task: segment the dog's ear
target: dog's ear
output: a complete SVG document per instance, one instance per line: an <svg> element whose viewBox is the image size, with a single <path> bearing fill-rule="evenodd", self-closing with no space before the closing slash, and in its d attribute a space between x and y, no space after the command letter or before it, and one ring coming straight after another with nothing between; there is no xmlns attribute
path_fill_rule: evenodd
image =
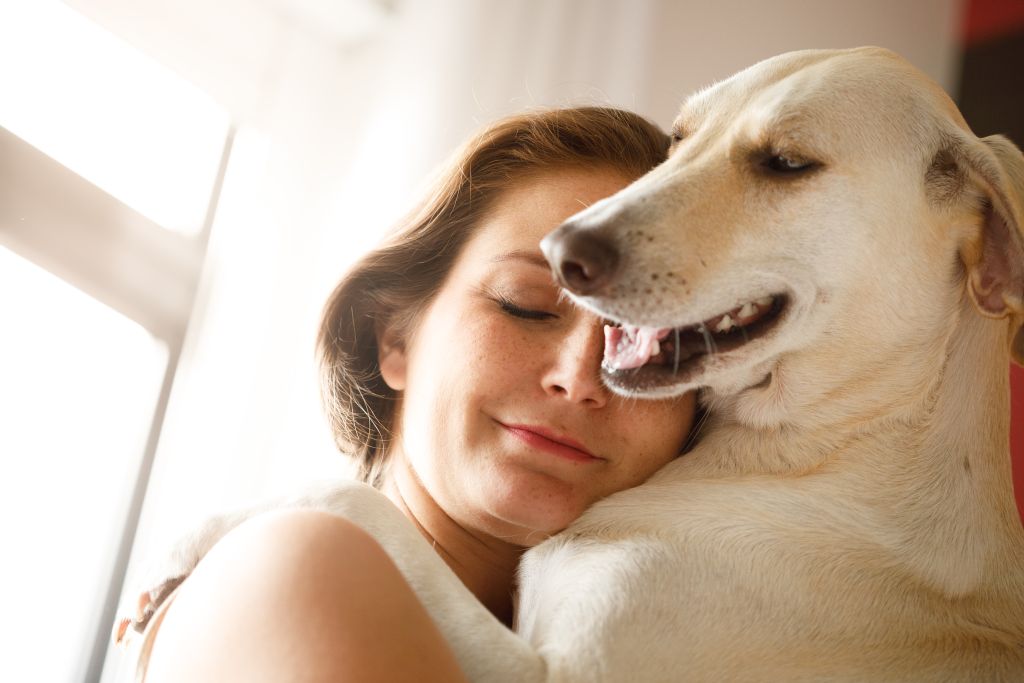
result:
<svg viewBox="0 0 1024 683"><path fill-rule="evenodd" d="M959 134L957 142L944 148L936 157L929 174L930 192L950 198L954 194L975 204L981 228L960 250L967 272L967 288L979 312L987 317L1000 318L1009 317L1012 322L1010 350L1013 361L1024 366L1024 208L1024 155L1011 141L999 135L979 139Z"/></svg>

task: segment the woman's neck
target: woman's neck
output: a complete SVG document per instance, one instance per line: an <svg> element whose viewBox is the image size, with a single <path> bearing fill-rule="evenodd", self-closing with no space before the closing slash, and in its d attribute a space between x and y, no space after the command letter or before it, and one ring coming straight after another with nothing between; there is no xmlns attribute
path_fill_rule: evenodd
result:
<svg viewBox="0 0 1024 683"><path fill-rule="evenodd" d="M410 519L433 546L435 550L484 606L506 625L512 625L514 608L513 599L515 572L524 548L461 525L444 511L426 489L403 455L398 452L392 454L392 459L382 491Z"/></svg>

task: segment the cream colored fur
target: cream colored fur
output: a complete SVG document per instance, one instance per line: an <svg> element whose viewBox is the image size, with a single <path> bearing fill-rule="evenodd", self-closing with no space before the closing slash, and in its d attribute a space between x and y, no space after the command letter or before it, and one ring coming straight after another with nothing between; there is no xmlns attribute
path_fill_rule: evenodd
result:
<svg viewBox="0 0 1024 683"><path fill-rule="evenodd" d="M566 533L534 551L524 565L523 634L582 677L586 666L571 654L600 641L631 653L600 658L607 680L1024 681L1024 536L1014 503L1008 449L1008 360L1021 323L1024 259L1024 157L1003 138L975 139L946 95L903 60L883 49L793 53L769 60L691 98L676 121L677 142L668 162L623 192L576 217L550 240L575 231L597 231L617 244L621 262L615 282L578 301L606 316L664 328L699 322L761 295L789 292L791 306L774 334L706 360L690 381L655 391L662 395L702 386L712 415L697 450L664 468L649 483L599 503ZM763 173L762 159L777 154L822 162L820 169L790 177ZM590 573L604 613L585 607L571 583Z"/></svg>
<svg viewBox="0 0 1024 683"><path fill-rule="evenodd" d="M527 553L522 566L518 638L491 618L379 493L356 486L299 502L333 510L367 526L395 558L435 617L472 680L575 683L641 681L1024 681L1024 534L1014 505L1008 450L1008 362L1012 347L1022 356L1024 158L1002 139L977 140L942 90L892 53L872 49L791 53L763 62L692 97L676 123L681 138L667 162L637 183L573 219L551 239L575 230L598 230L616 242L623 262L615 285L577 300L602 314L633 323L671 327L698 322L757 296L787 291L791 303L776 331L733 352L710 356L687 381L651 393L670 394L700 387L712 413L698 446L643 485L599 502L569 529ZM766 153L784 153L821 162L821 168L799 177L775 178L758 167Z"/></svg>

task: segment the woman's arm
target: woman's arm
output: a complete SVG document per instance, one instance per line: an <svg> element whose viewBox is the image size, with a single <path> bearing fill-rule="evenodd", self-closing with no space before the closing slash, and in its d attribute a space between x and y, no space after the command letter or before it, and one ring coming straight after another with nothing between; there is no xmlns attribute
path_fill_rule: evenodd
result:
<svg viewBox="0 0 1024 683"><path fill-rule="evenodd" d="M245 522L218 543L181 587L163 619L149 661L146 683L193 681L261 683L265 682L422 681L457 682L466 680L444 638L391 559L371 536L350 522L326 513L306 509L268 513Z"/></svg>

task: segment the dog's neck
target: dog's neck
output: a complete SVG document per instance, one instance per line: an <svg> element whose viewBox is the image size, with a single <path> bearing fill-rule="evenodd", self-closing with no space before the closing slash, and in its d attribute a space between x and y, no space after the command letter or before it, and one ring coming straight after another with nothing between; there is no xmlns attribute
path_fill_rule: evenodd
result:
<svg viewBox="0 0 1024 683"><path fill-rule="evenodd" d="M840 476L853 482L843 490L857 491L849 506L864 504L892 536L893 550L908 569L934 589L950 595L964 595L1008 581L1014 588L996 593L1014 595L1024 604L1024 535L1014 501L1009 450L1009 395L1006 321L981 318L966 299L959 304L956 326L928 352L934 357L922 359L922 349L912 349L906 366L923 370L917 390L867 420L838 408L835 422L806 427L759 429L742 424L726 410L710 419L706 436L691 455L677 461L688 477L727 477L760 473L797 475L809 489ZM851 388L840 399L843 405L872 405L877 387L868 382Z"/></svg>
<svg viewBox="0 0 1024 683"><path fill-rule="evenodd" d="M910 419L881 430L874 437L874 462L864 462L861 472L878 471L874 501L898 522L904 558L916 572L936 588L952 594L966 595L980 586L1008 580L1016 582L1015 596L1024 600L1024 535L1014 499L1009 444L1009 395L1007 322L980 317L967 299L961 305L957 323L946 344L940 372L936 373L929 392L921 398Z"/></svg>

